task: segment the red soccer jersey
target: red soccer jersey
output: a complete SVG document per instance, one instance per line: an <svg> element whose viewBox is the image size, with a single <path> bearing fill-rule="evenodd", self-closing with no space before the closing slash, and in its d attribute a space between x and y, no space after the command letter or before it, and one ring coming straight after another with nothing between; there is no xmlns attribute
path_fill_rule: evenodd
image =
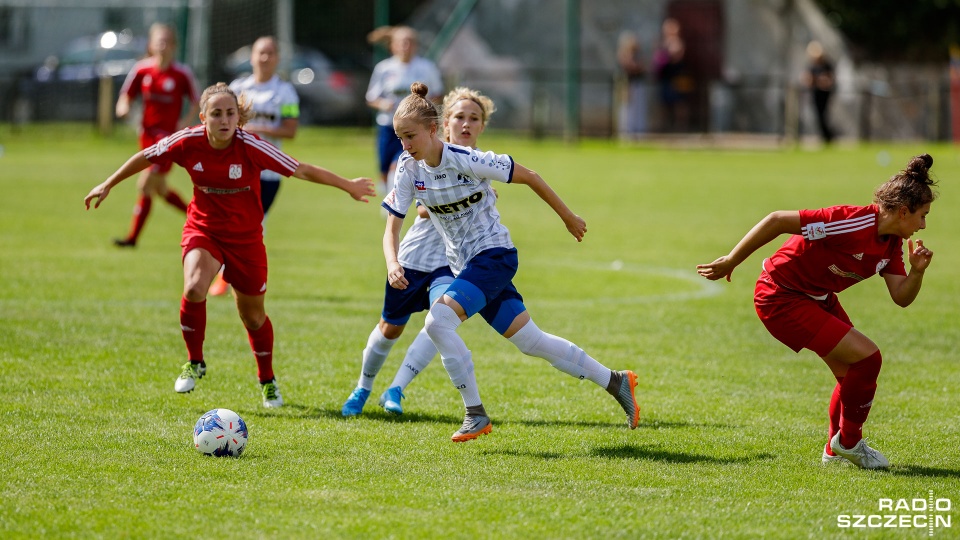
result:
<svg viewBox="0 0 960 540"><path fill-rule="evenodd" d="M791 236L778 251L763 264L778 285L816 297L839 292L875 274L906 275L903 259L903 239L894 235L880 236L878 232L878 206L838 206L814 210L800 210L802 234Z"/></svg>
<svg viewBox="0 0 960 540"><path fill-rule="evenodd" d="M262 239L262 221L264 216L260 196L260 175L262 170L271 170L283 176L291 176L299 166L299 162L255 135L238 128L230 145L221 151L209 145L204 125L200 125L176 132L144 150L144 156L153 163L176 163L186 169L194 185L194 196L188 208L185 228L194 228L219 241L234 243Z"/></svg>
<svg viewBox="0 0 960 540"><path fill-rule="evenodd" d="M132 100L141 94L143 101L143 115L141 126L144 131L160 130L168 134L176 131L182 108L183 99L187 98L192 102L199 102L199 95L193 74L187 66L174 62L165 70L160 70L155 58L146 58L136 63L127 76L120 92Z"/></svg>

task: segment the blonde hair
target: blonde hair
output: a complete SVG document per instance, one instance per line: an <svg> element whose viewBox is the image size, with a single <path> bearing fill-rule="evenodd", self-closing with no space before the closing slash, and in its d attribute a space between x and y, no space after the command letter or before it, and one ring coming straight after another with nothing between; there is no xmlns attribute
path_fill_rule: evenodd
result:
<svg viewBox="0 0 960 540"><path fill-rule="evenodd" d="M453 106L460 101L465 100L469 100L477 104L481 110L481 116L482 126L486 126L490 117L496 110L494 102L488 97L482 94L478 91L467 87L457 87L450 91L445 97L443 101L443 106L442 119L445 123L451 115ZM450 138L447 127L444 127L444 139L449 142Z"/></svg>
<svg viewBox="0 0 960 540"><path fill-rule="evenodd" d="M441 112L436 104L426 98L428 91L428 87L424 83L417 81L410 86L411 93L401 101L394 115L394 120L401 119L409 119L415 121L428 128L432 125L439 130L441 127Z"/></svg>
<svg viewBox="0 0 960 540"><path fill-rule="evenodd" d="M398 26L382 26L375 29L367 34L367 42L372 45L380 44L388 46L396 34L402 32L410 32L416 42L418 39L418 32L410 26L400 25Z"/></svg>
<svg viewBox="0 0 960 540"><path fill-rule="evenodd" d="M219 82L208 87L202 93L199 104L201 113L206 114L206 109L208 101L214 96L218 94L227 94L233 97L237 105L239 118L238 123L238 127L242 127L250 120L252 103L248 102L243 94L239 96L224 82Z"/></svg>

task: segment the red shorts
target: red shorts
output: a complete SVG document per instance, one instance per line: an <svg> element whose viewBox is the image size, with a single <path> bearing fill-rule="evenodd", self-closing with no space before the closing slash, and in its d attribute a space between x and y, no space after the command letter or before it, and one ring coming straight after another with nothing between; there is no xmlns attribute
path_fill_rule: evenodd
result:
<svg viewBox="0 0 960 540"><path fill-rule="evenodd" d="M265 247L262 241L237 244L220 242L197 230L189 227L184 227L181 245L183 258L191 251L199 248L207 251L224 266L224 280L231 284L239 293L254 296L266 293L267 273L267 260Z"/></svg>
<svg viewBox="0 0 960 540"><path fill-rule="evenodd" d="M151 129L149 130L142 130L139 136L139 141L141 149L145 149L151 146L166 136L170 135L170 133L163 130ZM167 174L172 168L173 162L168 162L164 164L152 164L149 170L153 173L160 174Z"/></svg>
<svg viewBox="0 0 960 540"><path fill-rule="evenodd" d="M772 336L797 352L804 348L809 349L822 357L832 351L853 326L852 323L840 304L836 294L830 293L827 298L821 301L802 293L777 286L768 273L764 270L757 281L754 299L755 306L758 316Z"/></svg>

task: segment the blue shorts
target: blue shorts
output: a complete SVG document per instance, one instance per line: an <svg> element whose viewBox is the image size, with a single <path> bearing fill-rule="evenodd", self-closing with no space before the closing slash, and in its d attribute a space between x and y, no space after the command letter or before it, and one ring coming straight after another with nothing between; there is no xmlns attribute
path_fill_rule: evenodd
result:
<svg viewBox="0 0 960 540"><path fill-rule="evenodd" d="M516 316L526 311L522 297L511 281L518 268L518 257L516 248L492 248L478 254L470 260L461 272L446 290L445 294L459 303L469 317L478 312L497 332L504 334Z"/></svg>
<svg viewBox="0 0 960 540"><path fill-rule="evenodd" d="M448 285L455 281L449 267L443 267L431 272L425 272L404 268L404 275L408 282L407 288L402 290L394 288L387 282L385 291L382 318L387 323L398 326L402 326L406 324L413 313L427 310L434 301L444 294Z"/></svg>
<svg viewBox="0 0 960 540"><path fill-rule="evenodd" d="M378 131L378 151L380 170L381 173L386 173L392 165L396 163L399 156L403 150L401 141L397 136L392 125L388 126L379 126Z"/></svg>

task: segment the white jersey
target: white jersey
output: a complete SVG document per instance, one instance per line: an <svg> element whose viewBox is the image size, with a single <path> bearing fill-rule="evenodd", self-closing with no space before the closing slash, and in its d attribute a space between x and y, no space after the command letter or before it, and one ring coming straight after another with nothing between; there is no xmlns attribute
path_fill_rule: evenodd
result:
<svg viewBox="0 0 960 540"><path fill-rule="evenodd" d="M398 255L398 261L402 267L423 272L430 272L449 265L446 255L444 243L441 234L428 218L424 218L417 215L416 219L405 235L399 246Z"/></svg>
<svg viewBox="0 0 960 540"><path fill-rule="evenodd" d="M379 111L376 118L378 125L385 126L392 126L394 113L401 100L409 94L412 83L419 81L427 85L428 89L428 99L444 94L442 79L438 68L431 60L418 56L414 56L409 63L404 63L395 57L388 58L376 64L371 77L366 94L366 100L370 102L380 98L391 99L395 102L391 111Z"/></svg>
<svg viewBox="0 0 960 540"><path fill-rule="evenodd" d="M252 104L251 112L252 116L246 125L252 127L261 127L278 128L286 118L299 118L299 98L292 84L282 80L276 75L264 83L258 83L252 74L247 77L233 81L229 86L237 95L244 94L246 101ZM272 171L263 171L262 178L279 180L280 176ZM281 140L275 137L260 136L280 149Z"/></svg>
<svg viewBox="0 0 960 540"><path fill-rule="evenodd" d="M510 156L480 151L444 142L439 167L430 167L425 162L414 160L406 151L400 156L394 188L383 201L382 206L398 217L403 217L415 200L426 206L432 223L442 235L447 259L453 272L456 276L474 256L488 248L514 248L508 229L502 224L496 206L496 195L490 181L511 182L514 164Z"/></svg>

